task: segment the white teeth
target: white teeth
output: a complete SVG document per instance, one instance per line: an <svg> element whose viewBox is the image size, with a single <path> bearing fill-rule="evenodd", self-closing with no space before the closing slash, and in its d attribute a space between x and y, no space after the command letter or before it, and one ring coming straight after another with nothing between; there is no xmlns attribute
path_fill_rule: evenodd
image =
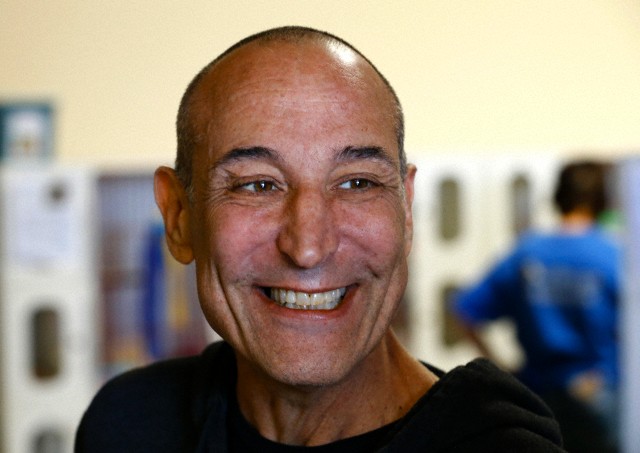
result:
<svg viewBox="0 0 640 453"><path fill-rule="evenodd" d="M319 305L324 303L325 299L325 297L323 293L312 293L311 296L310 304L314 306Z"/></svg>
<svg viewBox="0 0 640 453"><path fill-rule="evenodd" d="M297 296L296 301L296 305L309 306L310 304L310 295L306 293L298 293Z"/></svg>
<svg viewBox="0 0 640 453"><path fill-rule="evenodd" d="M297 309L326 310L331 310L337 306L346 292L346 288L341 288L321 293L314 293L296 292L291 290L287 290L279 288L272 288L270 296L277 303L288 308Z"/></svg>

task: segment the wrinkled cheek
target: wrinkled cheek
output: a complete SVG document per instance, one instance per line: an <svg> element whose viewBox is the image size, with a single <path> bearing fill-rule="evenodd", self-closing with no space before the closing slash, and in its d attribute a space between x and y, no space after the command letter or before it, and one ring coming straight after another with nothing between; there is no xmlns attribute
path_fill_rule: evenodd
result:
<svg viewBox="0 0 640 453"><path fill-rule="evenodd" d="M243 277L252 272L255 266L267 261L266 257L261 256L269 244L275 244L275 228L274 221L275 215L268 215L268 210L239 209L221 211L216 218L216 222L212 222L208 228L209 234L207 240L210 253L218 268L219 273L230 278L236 278Z"/></svg>
<svg viewBox="0 0 640 453"><path fill-rule="evenodd" d="M360 248L366 252L370 257L369 264L376 272L380 276L389 274L406 259L406 253L407 245L404 224L399 222L380 221L394 217L386 217L382 214L378 216L369 216L365 222L359 222L352 230L352 234L360 244Z"/></svg>
<svg viewBox="0 0 640 453"><path fill-rule="evenodd" d="M408 280L408 268L406 255L404 253L404 247L400 246L398 242L386 240L384 246L379 247L377 256L370 261L372 269L372 273L375 278L372 289L371 299L381 301L376 309L370 312L373 319L370 321L377 326L375 330L382 331L387 329L394 317L406 287Z"/></svg>
<svg viewBox="0 0 640 453"><path fill-rule="evenodd" d="M241 299L243 292L250 291L253 277L255 276L260 265L268 260L262 259L260 245L265 240L257 233L254 222L231 222L230 217L221 212L216 218L217 222L207 223L203 229L208 234L200 234L198 238L196 257L198 288L201 304L209 323L223 324L228 322L237 315L232 312L241 308L233 306L233 299Z"/></svg>
<svg viewBox="0 0 640 453"><path fill-rule="evenodd" d="M201 308L208 322L214 330L224 337L224 333L220 328L225 324L224 319L230 316L229 309L226 301L223 281L225 276L221 274L221 269L217 264L223 262L225 250L221 249L218 232L213 226L206 225L195 238L194 245L195 254L197 289ZM208 234L203 234L202 231L208 231Z"/></svg>
<svg viewBox="0 0 640 453"><path fill-rule="evenodd" d="M237 268L242 266L242 261L248 256L247 249L251 245L245 240L248 236L246 227L243 223L229 221L230 216L220 213L214 221L207 223L202 230L196 248L196 262L202 269L201 278L206 279L219 280L221 285L229 276L240 273Z"/></svg>
<svg viewBox="0 0 640 453"><path fill-rule="evenodd" d="M197 280L197 287L200 306L208 322L214 330L221 334L220 329L220 321L216 320L220 317L221 310L226 310L222 289L219 283L219 279L215 271L206 263L196 263Z"/></svg>

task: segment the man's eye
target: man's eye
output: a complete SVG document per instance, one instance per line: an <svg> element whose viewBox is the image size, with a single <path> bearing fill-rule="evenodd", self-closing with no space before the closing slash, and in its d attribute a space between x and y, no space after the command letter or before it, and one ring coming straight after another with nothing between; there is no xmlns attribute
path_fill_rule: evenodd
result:
<svg viewBox="0 0 640 453"><path fill-rule="evenodd" d="M365 189L373 187L373 182L369 180L360 178L355 178L344 182L339 185L339 188L352 190L357 189Z"/></svg>
<svg viewBox="0 0 640 453"><path fill-rule="evenodd" d="M277 190L276 186L273 182L265 180L258 181L254 181L247 183L243 184L238 188L251 192L260 193L272 191Z"/></svg>

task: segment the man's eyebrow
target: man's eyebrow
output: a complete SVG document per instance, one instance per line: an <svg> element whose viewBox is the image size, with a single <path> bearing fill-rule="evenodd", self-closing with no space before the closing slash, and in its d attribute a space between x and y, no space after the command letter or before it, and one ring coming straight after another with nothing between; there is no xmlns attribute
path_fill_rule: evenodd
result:
<svg viewBox="0 0 640 453"><path fill-rule="evenodd" d="M365 160L375 160L380 161L396 169L397 165L384 148L377 146L347 146L338 153L337 160L340 161L347 161L364 159Z"/></svg>
<svg viewBox="0 0 640 453"><path fill-rule="evenodd" d="M225 153L223 156L214 163L214 168L220 167L230 163L245 160L251 160L264 159L274 161L280 161L281 158L278 152L270 148L259 146L234 148Z"/></svg>

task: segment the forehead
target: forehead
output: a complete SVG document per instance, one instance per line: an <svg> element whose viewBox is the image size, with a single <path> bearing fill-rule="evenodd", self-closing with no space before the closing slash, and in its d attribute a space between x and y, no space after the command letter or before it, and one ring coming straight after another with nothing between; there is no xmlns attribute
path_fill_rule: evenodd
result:
<svg viewBox="0 0 640 453"><path fill-rule="evenodd" d="M340 131L358 136L377 135L395 140L394 104L392 95L372 67L362 58L344 45L323 41L308 40L301 42L252 42L228 54L203 78L194 94L192 120L202 136L206 137L209 150L227 139L251 140L277 131L281 137L288 133L302 135L312 141L314 132L324 135ZM250 146L256 143L243 143Z"/></svg>

